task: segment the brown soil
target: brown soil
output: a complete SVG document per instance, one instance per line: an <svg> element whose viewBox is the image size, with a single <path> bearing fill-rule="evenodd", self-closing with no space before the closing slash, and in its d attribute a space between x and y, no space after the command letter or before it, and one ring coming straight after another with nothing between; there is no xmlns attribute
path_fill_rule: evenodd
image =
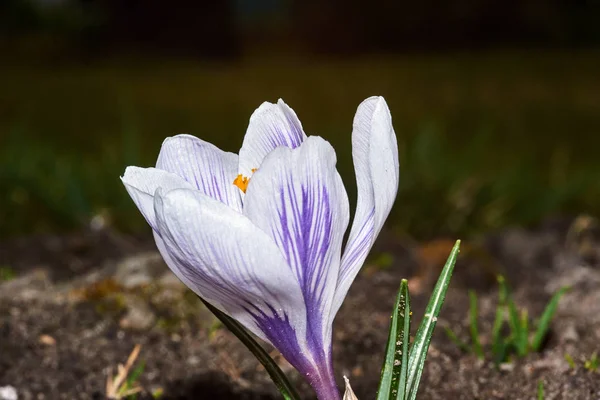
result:
<svg viewBox="0 0 600 400"><path fill-rule="evenodd" d="M107 232L56 237L32 237L0 244L0 266L10 266L18 277L0 284L0 387L12 385L22 399L104 399L107 375L126 359L136 343L142 346L139 359L146 364L139 381L147 392L161 388L165 399L280 399L266 373L234 336L216 324L214 318L183 288L175 282L153 252L151 239L126 238ZM600 372L589 372L582 364L600 349L600 269L596 258L599 246L590 246L590 235L566 235L572 221L553 221L532 230L509 229L465 245L431 345L418 399L534 399L539 381L544 381L546 399L600 399ZM441 240L423 245L408 244L387 231L379 242L376 251L394 256L390 266L367 265L354 284L335 323L334 348L336 370L341 388L343 375L348 376L359 399L374 399L392 304L401 278L411 276L414 323L419 322L436 272L451 243ZM459 350L439 328L448 325L463 339L468 341L468 288L475 288L479 295L481 341L488 344L497 293L493 281L495 272L503 272L513 287L518 305L527 308L531 316L539 315L553 292L566 284L573 288L562 300L543 351L498 367ZM314 398L308 386L283 360L279 360L306 399ZM577 362L572 369L564 358L567 353ZM152 398L147 393L138 398Z"/></svg>

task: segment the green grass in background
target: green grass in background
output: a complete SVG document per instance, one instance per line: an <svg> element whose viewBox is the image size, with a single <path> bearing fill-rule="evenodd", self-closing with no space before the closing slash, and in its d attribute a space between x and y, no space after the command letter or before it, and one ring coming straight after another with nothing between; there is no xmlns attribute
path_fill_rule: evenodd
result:
<svg viewBox="0 0 600 400"><path fill-rule="evenodd" d="M179 133L191 133L230 151L238 151L250 114L262 101L282 98L296 110L308 134L318 134L331 141L338 153L338 165L352 199L355 195L350 140L352 118L358 104L369 95L384 94L391 109L399 141L401 161L401 192L391 219L396 227L420 238L447 233L470 234L514 223L528 224L554 212L600 212L600 165L597 161L600 133L600 52L504 53L469 55L419 56L338 61L259 59L232 64L170 63L149 63L42 67L5 66L0 69L0 230L1 236L79 227L100 212L121 229L137 231L146 227L118 179L127 164L152 166L164 137Z"/></svg>

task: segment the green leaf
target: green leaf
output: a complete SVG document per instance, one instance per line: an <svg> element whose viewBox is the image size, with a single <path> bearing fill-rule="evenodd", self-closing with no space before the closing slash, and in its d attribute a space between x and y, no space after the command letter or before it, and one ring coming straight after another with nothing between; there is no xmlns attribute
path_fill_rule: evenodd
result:
<svg viewBox="0 0 600 400"><path fill-rule="evenodd" d="M401 284L401 295L405 297L406 304L405 308L403 326L403 339L400 344L396 343L397 346L401 346L400 350L402 355L400 368L397 400L404 400L408 394L406 388L407 388L408 370L409 345L410 339L410 327L412 312L410 308L410 299L408 286L408 282L404 279L404 285Z"/></svg>
<svg viewBox="0 0 600 400"><path fill-rule="evenodd" d="M573 359L571 355L567 353L564 357L565 357L565 359L569 365L569 366L571 369L575 369L576 367L575 361Z"/></svg>
<svg viewBox="0 0 600 400"><path fill-rule="evenodd" d="M499 291L499 298L492 330L492 352L495 364L498 365L505 360L507 346L504 341L501 334L502 327L504 323L505 318L506 296L506 291L501 289ZM498 276L498 281L501 286L505 279L501 276Z"/></svg>
<svg viewBox="0 0 600 400"><path fill-rule="evenodd" d="M584 361L584 368L591 372L595 372L597 371L599 366L600 366L600 359L597 354L598 353L594 352L589 360Z"/></svg>
<svg viewBox="0 0 600 400"><path fill-rule="evenodd" d="M276 363L269 355L253 338L244 328L242 325L213 306L200 297L202 301L209 310L247 347L265 368L268 373L280 392L286 400L299 400L300 397L283 372Z"/></svg>
<svg viewBox="0 0 600 400"><path fill-rule="evenodd" d="M505 305L507 301L509 294L510 294L506 283L506 279L501 275L498 275L497 279L499 287L499 304Z"/></svg>
<svg viewBox="0 0 600 400"><path fill-rule="evenodd" d="M408 282L404 278L401 282L391 320L385 358L382 366L380 383L377 393L377 400L404 400L406 392L406 379L408 367L408 349L410 338L410 301L408 287Z"/></svg>
<svg viewBox="0 0 600 400"><path fill-rule="evenodd" d="M466 353L470 353L471 349L470 348L465 342L458 338L456 334L451 328L446 326L444 330L448 338L464 352Z"/></svg>
<svg viewBox="0 0 600 400"><path fill-rule="evenodd" d="M14 279L16 276L15 270L8 266L0 266L0 282L4 281L8 281Z"/></svg>
<svg viewBox="0 0 600 400"><path fill-rule="evenodd" d="M432 295L426 308L425 316L418 329L409 357L407 383L408 400L414 400L416 397L429 346L437 320L439 314L447 291L459 251L460 243L459 239L454 246L437 282Z"/></svg>
<svg viewBox="0 0 600 400"><path fill-rule="evenodd" d="M521 310L520 327L520 336L518 340L518 347L520 356L526 356L529 352L529 343L528 339L529 333L529 322L528 313L526 309Z"/></svg>
<svg viewBox="0 0 600 400"><path fill-rule="evenodd" d="M522 339L523 334L527 335L527 332L523 333L522 330L520 315L514 302L506 281L503 278L499 280L499 289L504 299L505 299L508 310L508 319L511 332L511 335L508 341L507 345L512 346L516 349L518 355L521 356L525 355L524 350L522 347Z"/></svg>
<svg viewBox="0 0 600 400"><path fill-rule="evenodd" d="M537 399L540 400L544 400L545 397L544 392L544 385L542 380L541 379L538 383Z"/></svg>
<svg viewBox="0 0 600 400"><path fill-rule="evenodd" d="M164 390L161 388L156 388L151 394L152 398L154 399L158 399L162 397L164 393Z"/></svg>
<svg viewBox="0 0 600 400"><path fill-rule="evenodd" d="M133 369L125 381L125 385L123 385L122 391L125 392L133 388L135 384L140 377L144 372L144 368L146 368L146 364L143 360L138 366ZM129 400L133 400L137 399L137 394L133 394L126 397Z"/></svg>
<svg viewBox="0 0 600 400"><path fill-rule="evenodd" d="M494 358L493 360L496 367L499 367L500 364L506 361L508 356L508 352L510 347L508 342L502 338L494 345Z"/></svg>
<svg viewBox="0 0 600 400"><path fill-rule="evenodd" d="M544 339L549 329L551 320L553 319L555 313L560 299L569 289L568 287L563 287L556 292L551 299L547 305L538 323L537 328L531 346L532 350L537 351L540 349Z"/></svg>
<svg viewBox="0 0 600 400"><path fill-rule="evenodd" d="M145 362L142 361L131 373L126 380L126 384L128 389L132 388L135 383L141 376L145 368Z"/></svg>
<svg viewBox="0 0 600 400"><path fill-rule="evenodd" d="M515 304L510 297L508 300L508 304L509 323L511 331L512 340L518 351L518 341L521 336L521 327L519 314Z"/></svg>
<svg viewBox="0 0 600 400"><path fill-rule="evenodd" d="M479 336L478 319L478 301L476 293L472 290L469 290L470 310L470 331L472 339L473 352L476 354L479 359L484 359L484 355Z"/></svg>

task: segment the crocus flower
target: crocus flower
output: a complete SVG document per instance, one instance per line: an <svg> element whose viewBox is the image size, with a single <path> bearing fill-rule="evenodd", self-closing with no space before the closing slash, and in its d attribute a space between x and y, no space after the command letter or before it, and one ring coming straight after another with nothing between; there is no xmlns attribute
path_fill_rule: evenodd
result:
<svg viewBox="0 0 600 400"><path fill-rule="evenodd" d="M178 135L164 141L155 168L128 167L122 179L128 192L151 227L160 253L174 273L198 295L241 323L259 337L275 346L288 361L307 378L320 399L340 399L332 367L332 326L334 318L392 207L397 191L399 175L397 144L388 107L383 97L370 97L360 104L353 122L352 151L358 189L357 208L348 240L342 252L344 234L349 222L349 205L346 190L336 168L336 154L331 145L320 137L306 135L294 111L280 99L277 104L263 103L252 115L239 155L223 151L211 144L189 135Z"/></svg>

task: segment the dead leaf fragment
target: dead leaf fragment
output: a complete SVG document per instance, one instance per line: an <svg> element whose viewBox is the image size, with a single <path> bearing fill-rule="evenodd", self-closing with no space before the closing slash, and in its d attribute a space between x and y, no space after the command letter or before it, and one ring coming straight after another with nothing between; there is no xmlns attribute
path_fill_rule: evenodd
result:
<svg viewBox="0 0 600 400"><path fill-rule="evenodd" d="M350 385L349 380L346 376L344 376L345 386L345 391L344 395L343 400L358 400L352 389Z"/></svg>

